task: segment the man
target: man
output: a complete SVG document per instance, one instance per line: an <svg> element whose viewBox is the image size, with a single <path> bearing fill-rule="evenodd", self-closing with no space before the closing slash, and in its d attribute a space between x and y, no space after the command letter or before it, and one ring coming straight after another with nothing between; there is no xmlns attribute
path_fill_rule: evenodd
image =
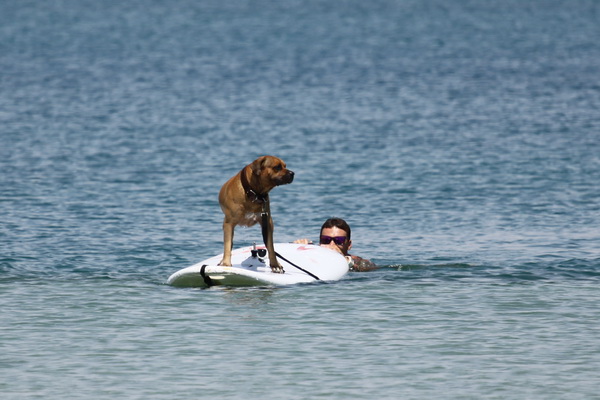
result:
<svg viewBox="0 0 600 400"><path fill-rule="evenodd" d="M338 252L345 256L352 271L370 271L378 268L374 263L369 260L348 253L352 246L351 235L351 229L347 222L340 218L330 218L324 222L321 228L319 244L322 246ZM311 243L308 239L299 239L294 243L306 244Z"/></svg>

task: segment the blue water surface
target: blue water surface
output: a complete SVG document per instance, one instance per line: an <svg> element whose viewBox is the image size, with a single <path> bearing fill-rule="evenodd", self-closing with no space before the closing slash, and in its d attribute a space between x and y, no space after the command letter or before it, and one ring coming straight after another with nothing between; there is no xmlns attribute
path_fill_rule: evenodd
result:
<svg viewBox="0 0 600 400"><path fill-rule="evenodd" d="M169 399L180 398L347 399L396 398L597 399L596 377L599 368L600 190L600 3L592 0L460 1L186 0L154 1L0 1L0 391L9 399ZM276 241L287 242L303 236L316 240L321 223L330 216L344 217L352 225L353 252L384 267L374 272L351 273L340 282L280 288L221 289L176 289L165 284L169 274L222 251L222 216L216 196L222 184L249 162L264 154L280 156L297 175L293 183L271 192ZM261 241L259 228L236 229L236 246Z"/></svg>

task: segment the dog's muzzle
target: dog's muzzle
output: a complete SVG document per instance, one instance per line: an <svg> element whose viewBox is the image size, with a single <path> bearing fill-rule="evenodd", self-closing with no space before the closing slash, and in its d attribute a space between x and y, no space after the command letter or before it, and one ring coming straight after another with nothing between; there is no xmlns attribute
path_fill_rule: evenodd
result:
<svg viewBox="0 0 600 400"><path fill-rule="evenodd" d="M286 183L292 183L293 179L294 179L295 173L292 171L288 171L288 172L285 177L286 179Z"/></svg>
<svg viewBox="0 0 600 400"><path fill-rule="evenodd" d="M285 175L276 180L277 185L289 184L293 181L295 173L293 171L289 170L288 170Z"/></svg>

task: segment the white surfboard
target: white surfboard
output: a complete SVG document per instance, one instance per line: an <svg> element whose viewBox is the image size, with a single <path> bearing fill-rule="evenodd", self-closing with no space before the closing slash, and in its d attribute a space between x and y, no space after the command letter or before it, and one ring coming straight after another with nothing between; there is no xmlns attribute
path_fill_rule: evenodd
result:
<svg viewBox="0 0 600 400"><path fill-rule="evenodd" d="M189 267L180 270L171 275L167 281L169 285L181 287L238 286L252 286L287 285L310 282L340 280L349 270L347 261L344 256L332 250L318 246L287 243L276 243L274 247L280 264L284 269L285 273L273 273L270 268L268 256L265 246L251 246L232 250L232 267L218 266L222 258L222 254L209 258Z"/></svg>

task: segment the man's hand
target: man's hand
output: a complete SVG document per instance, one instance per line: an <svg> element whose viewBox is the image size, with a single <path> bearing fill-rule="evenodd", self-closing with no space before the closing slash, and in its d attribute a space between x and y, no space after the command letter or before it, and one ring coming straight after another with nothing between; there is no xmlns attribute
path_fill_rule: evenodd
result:
<svg viewBox="0 0 600 400"><path fill-rule="evenodd" d="M333 250L343 255L345 255L344 254L339 246L335 245L336 244L332 241L328 244L322 244L319 246L324 247Z"/></svg>
<svg viewBox="0 0 600 400"><path fill-rule="evenodd" d="M313 242L308 239L304 238L302 239L298 239L293 242L293 243L298 244L313 244Z"/></svg>

